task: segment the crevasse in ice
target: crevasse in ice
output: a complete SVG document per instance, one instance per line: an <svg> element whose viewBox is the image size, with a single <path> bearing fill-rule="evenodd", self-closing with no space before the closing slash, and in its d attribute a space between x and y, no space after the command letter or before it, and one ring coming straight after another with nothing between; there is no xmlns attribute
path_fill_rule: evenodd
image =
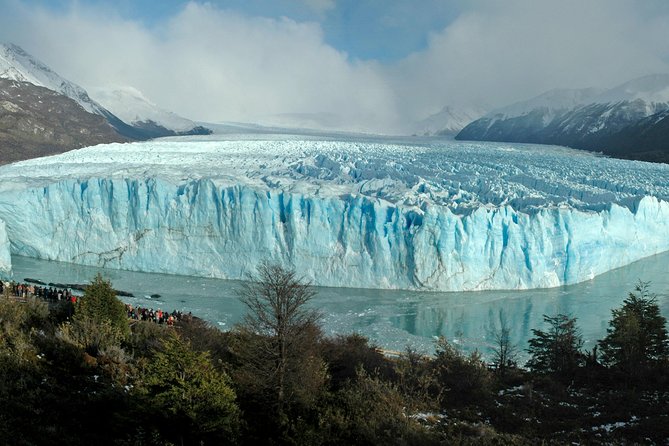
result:
<svg viewBox="0 0 669 446"><path fill-rule="evenodd" d="M283 137L218 141L212 137L97 146L0 167L0 213L13 254L122 269L242 279L263 260L282 262L316 285L444 290L523 289L575 283L669 248L669 166L609 159L563 148L522 145L442 142L397 143L381 140L314 140Z"/></svg>

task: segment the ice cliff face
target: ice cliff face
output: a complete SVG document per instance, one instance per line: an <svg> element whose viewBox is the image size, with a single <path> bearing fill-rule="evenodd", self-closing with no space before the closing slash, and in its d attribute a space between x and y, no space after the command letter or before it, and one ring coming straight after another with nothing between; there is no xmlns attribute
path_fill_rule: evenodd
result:
<svg viewBox="0 0 669 446"><path fill-rule="evenodd" d="M55 156L0 167L0 218L5 220L13 254L124 269L241 279L263 259L283 262L317 285L447 290L520 289L574 283L669 248L669 166L614 160L557 147L552 150L530 146L448 143L413 146L383 142L284 140L180 140L91 147Z"/></svg>
<svg viewBox="0 0 669 446"><path fill-rule="evenodd" d="M11 271L11 257L10 244L7 235L6 227L4 221L0 220L0 277L8 275Z"/></svg>

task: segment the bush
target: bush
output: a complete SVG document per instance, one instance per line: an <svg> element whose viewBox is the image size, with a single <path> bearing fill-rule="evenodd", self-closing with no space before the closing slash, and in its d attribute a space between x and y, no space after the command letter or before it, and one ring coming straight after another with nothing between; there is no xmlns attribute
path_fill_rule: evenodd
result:
<svg viewBox="0 0 669 446"><path fill-rule="evenodd" d="M331 387L337 390L348 381L353 380L358 376L356 370L361 367L368 373L382 376L387 379L393 376L392 364L379 352L375 346L369 344L368 339L358 334L341 335L321 341L319 349L323 358L327 364Z"/></svg>
<svg viewBox="0 0 669 446"><path fill-rule="evenodd" d="M420 445L436 443L435 439L411 414L406 412L404 399L395 387L377 377L372 377L361 368L358 368L355 380L350 381L341 389L327 397L324 407L320 408L318 428L322 444L331 445L351 444L362 445Z"/></svg>
<svg viewBox="0 0 669 446"><path fill-rule="evenodd" d="M444 337L440 337L437 343L435 358L432 362L436 379L441 388L440 405L445 408L449 406L462 406L473 403L484 403L490 398L492 385L492 375L478 352L474 352L467 356L450 344Z"/></svg>

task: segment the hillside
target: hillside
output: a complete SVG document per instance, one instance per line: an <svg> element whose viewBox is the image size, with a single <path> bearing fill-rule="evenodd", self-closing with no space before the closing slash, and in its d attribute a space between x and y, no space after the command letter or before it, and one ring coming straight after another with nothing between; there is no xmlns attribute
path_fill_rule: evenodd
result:
<svg viewBox="0 0 669 446"><path fill-rule="evenodd" d="M103 117L88 112L72 99L43 87L39 87L30 83L0 78L0 164L60 153L73 149L103 143L127 141L127 139L118 134Z"/></svg>
<svg viewBox="0 0 669 446"><path fill-rule="evenodd" d="M669 127L663 122L669 110L669 75L651 75L629 81L609 90L586 89L580 90L554 90L534 98L496 110L469 124L455 138L459 140L514 142L564 145L573 148L602 152L610 156L659 162L669 162Z"/></svg>

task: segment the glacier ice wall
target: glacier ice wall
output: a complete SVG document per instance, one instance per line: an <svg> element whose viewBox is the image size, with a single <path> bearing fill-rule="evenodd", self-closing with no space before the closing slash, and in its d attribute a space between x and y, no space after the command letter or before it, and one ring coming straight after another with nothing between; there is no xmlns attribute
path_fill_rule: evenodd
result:
<svg viewBox="0 0 669 446"><path fill-rule="evenodd" d="M162 143L167 149L150 152L160 143L90 148L42 160L19 163L1 173L12 178L11 186L0 187L0 218L5 220L13 254L122 269L241 279L264 258L291 266L301 275L319 285L330 286L448 290L523 289L575 283L658 252L669 250L669 204L660 193L651 194L667 172L648 167L650 182L594 178L571 185L564 183L567 170L580 175L578 167L568 167L552 176L530 174L532 161L523 173L504 165L496 178L488 178L498 150L484 145L481 154L491 165L472 160L454 170L454 160L463 164L461 153L443 157L443 169L459 176L446 178L425 170L436 154L430 151L421 165L420 152L398 153L402 146L384 156L335 144L330 152L310 142L297 144L310 150L292 153L283 141L269 156L249 149L273 147L270 143L244 141L233 147L246 148L237 154L228 147L176 149L179 143ZM601 164L609 170L611 160L586 156L576 161ZM148 151L134 161L123 160L123 153L134 158L144 146ZM382 169L389 166L402 174L390 175ZM547 161L537 155L536 167ZM110 156L110 147L121 153ZM401 164L404 155L413 161Z"/></svg>
<svg viewBox="0 0 669 446"><path fill-rule="evenodd" d="M10 244L7 233L6 226L4 221L0 220L0 276L8 276L12 269L11 256Z"/></svg>

